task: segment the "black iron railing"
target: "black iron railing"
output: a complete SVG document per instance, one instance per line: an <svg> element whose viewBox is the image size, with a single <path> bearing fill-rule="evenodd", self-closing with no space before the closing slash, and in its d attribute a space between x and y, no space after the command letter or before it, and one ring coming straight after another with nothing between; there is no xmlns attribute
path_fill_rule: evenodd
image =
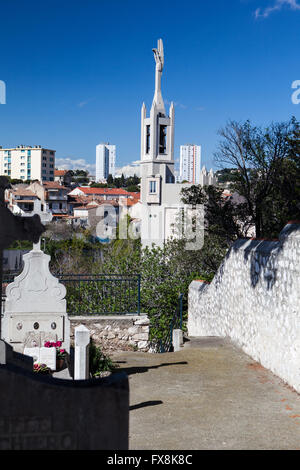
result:
<svg viewBox="0 0 300 470"><path fill-rule="evenodd" d="M126 276L110 274L85 275L71 274L61 274L56 276L59 280L66 288L67 311L69 315L118 315L125 314L140 315L140 289L141 284L140 279L140 275L134 275ZM2 294L5 299L5 289L8 284L14 281L14 277L19 273L7 273L3 275Z"/></svg>
<svg viewBox="0 0 300 470"><path fill-rule="evenodd" d="M100 274L102 275L57 275L60 282L65 285L67 292L66 298L67 302L67 310L69 315L103 315L140 314L140 275L135 275L125 276Z"/></svg>

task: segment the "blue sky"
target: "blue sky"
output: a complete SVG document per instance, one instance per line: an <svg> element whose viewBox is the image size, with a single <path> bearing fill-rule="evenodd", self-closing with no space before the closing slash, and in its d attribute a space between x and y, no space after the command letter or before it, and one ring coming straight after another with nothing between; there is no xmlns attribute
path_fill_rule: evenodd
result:
<svg viewBox="0 0 300 470"><path fill-rule="evenodd" d="M209 169L213 164L213 155L219 139L217 132L230 119L241 121L249 119L256 124L266 125L272 121L285 121L293 115L300 119L300 106L292 103L292 82L300 79L300 0L156 0L145 2L138 0L54 0L48 1L0 0L1 27L0 32L0 80L6 81L6 105L0 105L0 145L7 147L23 144L32 145L38 144L56 150L57 162L92 169L95 162L95 146L101 142L108 141L117 145L117 166L121 167L140 158L140 110L144 100L149 112L154 92L154 60L152 50L159 38L163 38L165 51L165 66L162 84L163 96L166 102L175 101L175 158L179 159L179 145L187 143L202 145L202 161Z"/></svg>

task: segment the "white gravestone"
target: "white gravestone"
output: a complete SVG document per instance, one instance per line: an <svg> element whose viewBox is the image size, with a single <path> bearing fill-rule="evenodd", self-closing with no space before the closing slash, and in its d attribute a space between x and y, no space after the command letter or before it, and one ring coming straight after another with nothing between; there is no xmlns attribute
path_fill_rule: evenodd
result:
<svg viewBox="0 0 300 470"><path fill-rule="evenodd" d="M33 346L43 347L45 341L49 340L62 342L62 346L68 353L70 350L70 323L66 311L66 302L65 298L66 292L65 286L58 281L49 271L50 256L42 252L37 244L32 251L23 256L24 266L22 273L14 279L14 282L8 285L6 289L6 296L5 311L3 319L2 328L3 337L5 341L12 345L15 351L23 353L24 347ZM28 344L28 338L32 338L31 344Z"/></svg>
<svg viewBox="0 0 300 470"><path fill-rule="evenodd" d="M75 343L74 378L76 380L85 380L89 378L89 354L90 334L89 330L83 325L79 325L79 326L75 328L74 333L75 331Z"/></svg>

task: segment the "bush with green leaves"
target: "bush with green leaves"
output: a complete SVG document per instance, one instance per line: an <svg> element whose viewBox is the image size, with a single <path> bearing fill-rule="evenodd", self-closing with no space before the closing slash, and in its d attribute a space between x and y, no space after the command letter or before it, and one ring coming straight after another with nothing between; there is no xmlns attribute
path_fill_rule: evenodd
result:
<svg viewBox="0 0 300 470"><path fill-rule="evenodd" d="M113 363L110 357L106 355L102 352L101 347L96 345L93 340L91 340L89 350L89 367L90 375L94 378L100 377L102 372L113 372L117 369L117 365Z"/></svg>
<svg viewBox="0 0 300 470"><path fill-rule="evenodd" d="M198 251L187 251L184 240L171 240L162 248L155 246L151 248L142 249L140 240L124 240L118 239L108 245L95 244L93 250L101 250L101 256L94 260L88 254L88 246L80 241L64 241L68 259L63 265L68 267L68 272L73 274L85 272L92 274L115 274L128 277L139 274L141 278L141 313L148 314L150 321L150 341L158 341L167 335L170 329L170 324L179 306L179 295L183 292L183 328L187 320L188 300L188 287L192 280L199 279L211 281L223 258L228 248L227 244L221 243L220 238L211 236L205 236L205 243L203 249ZM67 292L68 311L73 314L88 313L119 312L126 311L125 305L128 309L128 302L122 302L122 298L126 297L136 301L136 292L129 293L127 285L115 283L114 289L101 287L101 283L87 283L81 282L80 288L71 282L66 284ZM53 263L54 273L61 270L61 262L59 256L53 256ZM63 249L62 244L58 242L59 250ZM54 242L50 247L54 251ZM132 304L132 310L136 310Z"/></svg>

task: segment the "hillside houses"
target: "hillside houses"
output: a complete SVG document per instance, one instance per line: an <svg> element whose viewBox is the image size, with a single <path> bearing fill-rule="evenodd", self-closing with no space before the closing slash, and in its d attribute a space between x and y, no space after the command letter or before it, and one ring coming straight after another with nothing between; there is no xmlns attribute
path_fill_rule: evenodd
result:
<svg viewBox="0 0 300 470"><path fill-rule="evenodd" d="M30 214L34 209L34 201L41 201L41 206L52 213L54 222L63 220L73 225L79 225L85 227L90 226L91 220L95 220L96 214L107 215L107 210L96 212L100 206L107 205L114 208L113 213L115 213L117 224L122 213L131 214L132 209L139 201L140 197L140 193L133 193L120 188L102 188L78 187L74 189L63 185L61 181L44 182L34 181L29 185L19 184L6 191L6 197L7 205L14 214Z"/></svg>

